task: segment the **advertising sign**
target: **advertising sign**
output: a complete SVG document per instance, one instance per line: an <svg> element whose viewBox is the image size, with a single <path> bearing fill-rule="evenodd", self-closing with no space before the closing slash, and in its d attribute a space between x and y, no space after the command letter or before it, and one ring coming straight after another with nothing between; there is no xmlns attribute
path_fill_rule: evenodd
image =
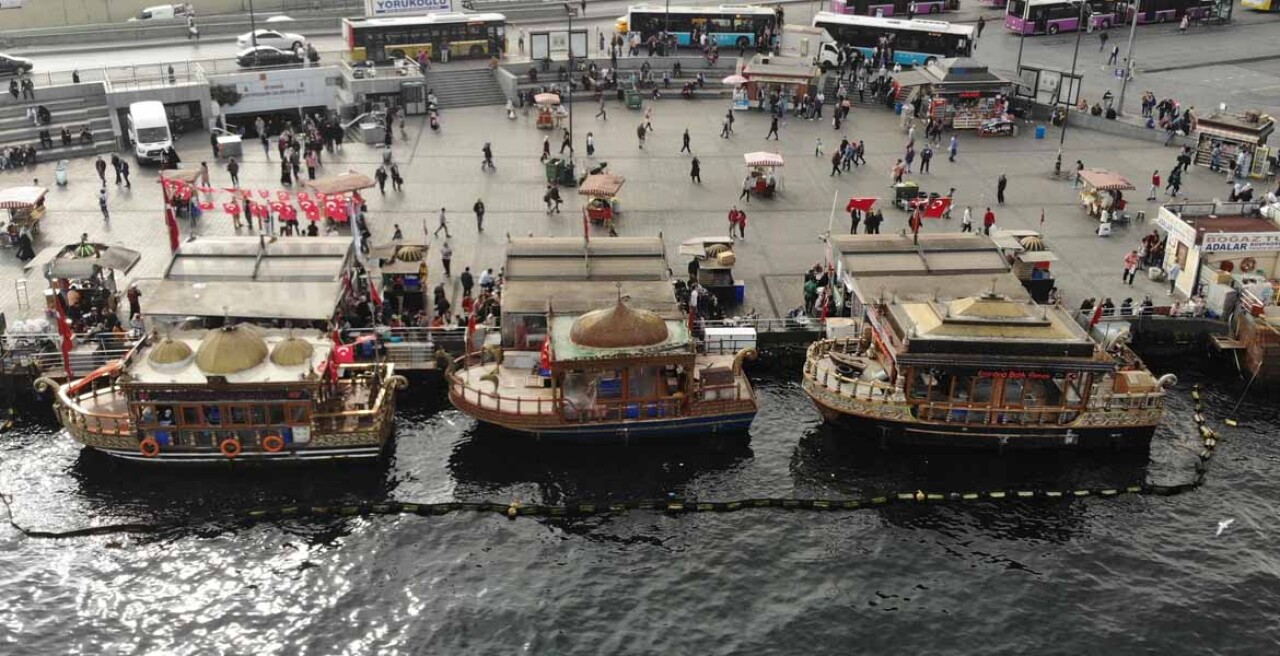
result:
<svg viewBox="0 0 1280 656"><path fill-rule="evenodd" d="M234 86L243 98L234 105L224 106L222 111L229 115L239 115L249 113L278 111L320 106L334 107L336 102L335 87L340 76L334 67L305 68L252 72L213 76L210 80L213 84Z"/></svg>
<svg viewBox="0 0 1280 656"><path fill-rule="evenodd" d="M1219 233L1205 234L1202 239L1201 248L1203 252L1215 252L1232 253L1249 252L1280 251L1280 233L1274 232L1264 233Z"/></svg>
<svg viewBox="0 0 1280 656"><path fill-rule="evenodd" d="M25 0L0 0L0 9L20 9L23 7Z"/></svg>
<svg viewBox="0 0 1280 656"><path fill-rule="evenodd" d="M435 12L447 12L452 10L452 0L365 0L366 12L366 17L388 17L423 14Z"/></svg>

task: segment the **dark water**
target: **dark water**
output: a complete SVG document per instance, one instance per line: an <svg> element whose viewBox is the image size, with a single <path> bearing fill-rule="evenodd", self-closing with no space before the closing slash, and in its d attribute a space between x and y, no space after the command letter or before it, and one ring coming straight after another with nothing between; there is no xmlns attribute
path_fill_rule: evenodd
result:
<svg viewBox="0 0 1280 656"><path fill-rule="evenodd" d="M508 521L494 515L415 516L296 521L247 526L206 521L150 535L36 541L0 527L0 654L874 654L1274 654L1280 651L1280 562L1276 547L1280 415L1273 396L1255 395L1238 429L1221 423L1241 385L1227 374L1200 374L1201 363L1159 362L1152 368L1176 371L1183 381L1149 456L1120 462L1104 457L885 454L853 446L823 428L788 370L759 372L763 410L748 438L687 445L578 448L531 444L487 432L422 388L402 408L396 455L388 465L354 471L327 467L286 472L156 474L113 465L79 450L48 425L24 424L0 437L0 488L12 494L18 522L43 529L211 516L226 510L265 505L377 499L557 502L662 497L725 499L762 496L839 497L881 490L1123 485L1144 480L1173 484L1191 476L1198 446L1191 438L1189 384L1204 382L1210 421L1224 436L1204 488L1177 497L1133 496L1075 502L902 506L841 513L770 511L679 516L637 512L622 516ZM1235 518L1221 538L1214 535L1219 520Z"/></svg>

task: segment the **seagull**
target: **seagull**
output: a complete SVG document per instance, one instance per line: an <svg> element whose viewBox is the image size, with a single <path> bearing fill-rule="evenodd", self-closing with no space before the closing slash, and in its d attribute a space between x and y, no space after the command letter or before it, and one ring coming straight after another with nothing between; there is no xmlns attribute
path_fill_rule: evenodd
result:
<svg viewBox="0 0 1280 656"><path fill-rule="evenodd" d="M1219 521L1216 532L1215 537L1221 536L1227 528L1228 528L1235 522L1234 518L1229 518L1224 520Z"/></svg>

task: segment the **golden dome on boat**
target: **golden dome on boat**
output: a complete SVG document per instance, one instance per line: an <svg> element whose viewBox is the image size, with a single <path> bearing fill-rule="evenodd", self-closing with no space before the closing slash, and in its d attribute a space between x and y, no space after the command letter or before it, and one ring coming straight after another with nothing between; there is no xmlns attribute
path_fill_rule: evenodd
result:
<svg viewBox="0 0 1280 656"><path fill-rule="evenodd" d="M279 342L272 348L270 358L273 363L279 366L297 366L305 364L311 359L315 349L311 343L303 339L291 336Z"/></svg>
<svg viewBox="0 0 1280 656"><path fill-rule="evenodd" d="M268 348L259 331L242 324L210 331L201 342L196 352L196 364L206 374L225 375L247 370L260 364L267 358Z"/></svg>
<svg viewBox="0 0 1280 656"><path fill-rule="evenodd" d="M728 252L732 249L727 245L718 243L710 245L706 249L706 254L710 257L716 257L725 252Z"/></svg>
<svg viewBox="0 0 1280 656"><path fill-rule="evenodd" d="M152 365L163 366L185 365L193 356L193 351L186 342L174 340L169 337L165 337L151 349L148 359Z"/></svg>
<svg viewBox="0 0 1280 656"><path fill-rule="evenodd" d="M1029 235L1022 237L1018 240L1021 246L1027 251L1041 251L1045 250L1045 246L1043 240L1037 236Z"/></svg>
<svg viewBox="0 0 1280 656"><path fill-rule="evenodd" d="M420 262L423 258L423 249L418 246L403 246L398 248L395 255L395 259L405 262Z"/></svg>
<svg viewBox="0 0 1280 656"><path fill-rule="evenodd" d="M620 348L650 346L661 343L668 339L668 329L665 321L653 312L632 309L620 297L617 304L611 308L596 310L585 314L576 319L572 325L570 333L570 340L578 345L597 348Z"/></svg>

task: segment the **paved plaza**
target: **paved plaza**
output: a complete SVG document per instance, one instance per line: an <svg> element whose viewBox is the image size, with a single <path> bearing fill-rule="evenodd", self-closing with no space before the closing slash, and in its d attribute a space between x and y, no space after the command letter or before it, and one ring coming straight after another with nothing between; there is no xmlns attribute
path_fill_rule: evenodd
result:
<svg viewBox="0 0 1280 656"><path fill-rule="evenodd" d="M718 138L725 105L714 101L658 100L653 113L654 131L641 151L635 134L643 115L610 102L608 121L594 118L595 104L578 104L574 125L580 163L587 132L594 134L599 159L627 178L617 230L622 235L663 235L671 268L681 275L686 263L677 253L681 240L727 233L726 211L736 203L748 213L747 239L739 247L735 276L747 282L747 307L773 317L800 303L800 273L823 257L821 236L832 224L834 232L848 232L849 222L843 207L850 196L884 197L884 234L904 229L907 214L888 206L890 169L902 152L906 138L891 111L857 107L841 133L828 121L809 121L788 117L781 125L781 140L765 140L769 118L755 111L739 113L732 139ZM403 192L369 193L370 225L376 243L388 241L397 223L410 241L421 238L424 226L434 231L440 207L448 209L455 276L465 265L476 269L501 266L506 236L581 236L581 202L574 189L565 189L562 214L548 216L544 208L545 172L539 158L543 138L550 134L553 154L559 149L560 134L535 129L532 115L509 120L499 106L443 112L441 132L431 132L420 117L410 117L406 139L395 142L392 152L407 180ZM1120 283L1123 256L1154 223L1118 228L1112 238L1097 238L1070 182L1051 179L1059 133L1037 141L1030 126L1023 126L1020 136L983 138L961 132L958 162L948 163L944 147L937 148L932 174L907 176L931 192L957 187L954 220L927 220L923 232L959 231L961 207L972 206L977 226L987 206L995 208L998 227L1040 229L1063 260L1052 265L1069 304L1088 296L1135 297L1150 294L1160 304L1164 287L1141 279L1132 289ZM135 167L132 190L108 184L111 221L104 221L97 205L98 182L91 159L71 162L69 186L55 187L53 165L0 174L0 186L28 184L33 178L50 187L47 216L35 250L73 242L85 231L92 239L139 248L144 256L129 279L157 277L167 262L168 249L157 170ZM1154 217L1157 205L1142 201L1151 170L1168 171L1177 152L1154 141L1134 141L1073 128L1067 134L1064 169L1075 161L1124 173L1136 184L1131 207ZM786 157L782 193L774 200L737 201L744 173L743 153L774 149ZM45 285L36 260L24 268L10 250L0 257L0 306L12 319L28 314L18 310L14 280L27 279L34 312L40 312L39 292ZM240 182L252 189L279 189L279 165L274 145L269 159L255 143L247 144ZM828 155L843 135L866 141L867 165L831 178L829 158L813 155L819 137ZM382 158L382 149L349 143L342 154L326 156L320 175L355 170L371 175ZM1195 200L1226 196L1223 177L1195 167L1185 178L1184 194ZM179 143L185 169L210 156L205 135L195 134ZM204 215L196 229L203 234L234 235L231 219L217 209ZM702 167L702 185L690 182L690 156L680 154L681 133L687 126ZM498 171L481 172L481 146L491 141ZM1006 206L995 205L995 180L1003 171L1009 178ZM471 208L478 197L486 203L485 232L478 234ZM214 185L230 186L224 162L211 162ZM432 285L441 274L438 248L431 249ZM608 239L600 228L593 228L592 239ZM184 237L193 228L183 220Z"/></svg>

